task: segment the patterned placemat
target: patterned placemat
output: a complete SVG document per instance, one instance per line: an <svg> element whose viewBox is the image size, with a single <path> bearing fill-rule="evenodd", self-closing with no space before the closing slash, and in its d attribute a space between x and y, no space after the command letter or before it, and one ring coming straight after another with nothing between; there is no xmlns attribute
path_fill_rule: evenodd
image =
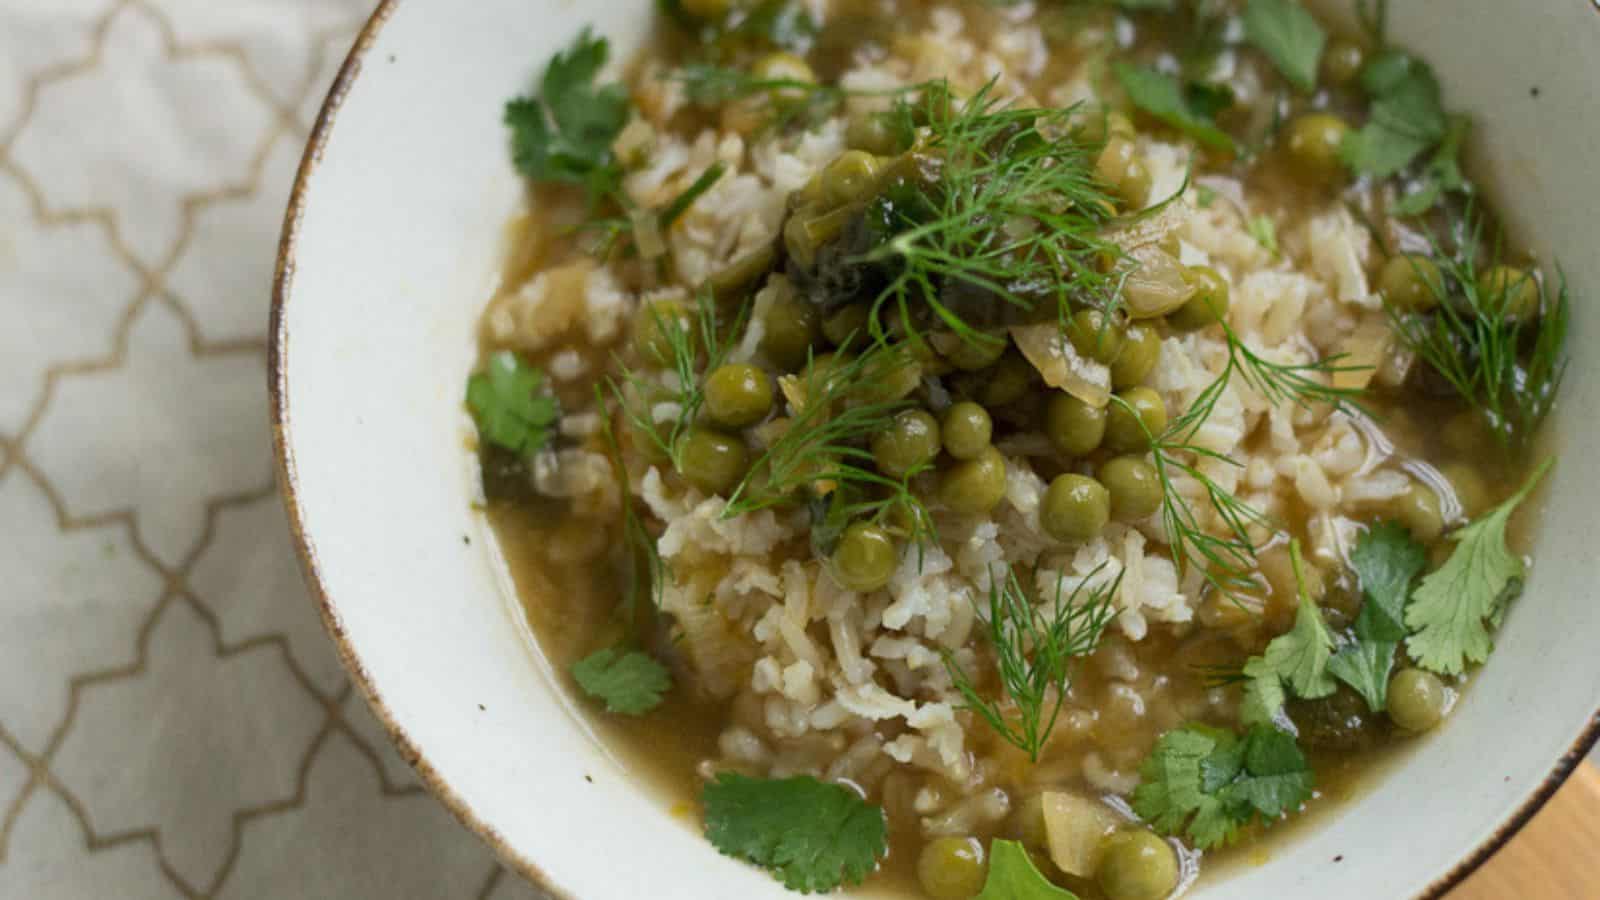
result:
<svg viewBox="0 0 1600 900"><path fill-rule="evenodd" d="M368 10L366 0L0 0L0 898L510 898L535 896L425 793L391 749L339 666L302 585L273 486L264 371L269 288L278 231L296 164L323 94Z"/></svg>

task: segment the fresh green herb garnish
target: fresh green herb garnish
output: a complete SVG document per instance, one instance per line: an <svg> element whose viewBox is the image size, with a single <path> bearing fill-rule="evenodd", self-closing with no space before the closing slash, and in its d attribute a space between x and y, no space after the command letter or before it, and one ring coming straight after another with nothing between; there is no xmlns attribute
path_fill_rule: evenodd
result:
<svg viewBox="0 0 1600 900"><path fill-rule="evenodd" d="M971 676L946 652L945 664L967 707L979 715L1000 737L1027 753L1036 763L1065 702L1073 660L1093 653L1115 612L1114 598L1122 580L1120 574L1109 582L1096 578L1104 567L1102 563L1068 596L1063 591L1064 575L1058 578L1053 602L1037 609L1012 567L991 575L986 626L996 657L996 666L1004 697L1000 701L985 699Z"/></svg>
<svg viewBox="0 0 1600 900"><path fill-rule="evenodd" d="M1079 900L1076 895L1051 883L1035 866L1023 845L1016 841L995 839L990 842L988 871L983 890L973 900Z"/></svg>
<svg viewBox="0 0 1600 900"><path fill-rule="evenodd" d="M949 98L943 84L923 93L929 125L922 149L926 158L939 160L937 186L891 190L869 207L867 215L879 235L879 243L854 262L885 267L893 276L873 304L875 328L892 308L912 330L924 308L966 341L983 341L967 310L948 298L970 296L968 305L1005 325L1007 318L1023 320L1042 310L1048 320L1070 314L1069 300L1106 307L1116 296L1116 278L1099 270L1101 260L1121 257L1118 248L1100 236L1110 219L1111 200L1093 175L1096 147L1073 136L1080 109L1005 108L994 98L992 82L963 103Z"/></svg>
<svg viewBox="0 0 1600 900"><path fill-rule="evenodd" d="M632 716L641 715L659 706L665 692L671 688L671 679L667 669L650 656L637 650L630 651L619 647L599 650L574 664L571 671L578 684L589 696L604 702L608 712Z"/></svg>
<svg viewBox="0 0 1600 900"><path fill-rule="evenodd" d="M1206 850L1232 843L1241 829L1258 816L1269 825L1310 800L1314 781L1306 758L1291 735L1268 726L1256 725L1242 737L1202 725L1190 725L1163 734L1141 768L1141 782L1132 799L1133 810L1157 831L1170 836L1184 835L1199 849Z"/></svg>
<svg viewBox="0 0 1600 900"><path fill-rule="evenodd" d="M1358 413L1360 389L1333 386L1333 375L1356 368L1344 364L1341 356L1300 364L1276 364L1257 354L1223 321L1222 326L1230 350L1225 368L1160 435L1150 434L1152 461L1162 488L1161 516L1180 577L1192 565L1199 565L1206 581L1223 593L1234 597L1239 589L1254 586L1255 545L1249 532L1254 525L1279 530L1269 518L1224 488L1197 466L1205 458L1233 466L1241 465L1231 457L1199 446L1194 439L1236 375L1276 406L1289 403L1304 407L1320 402ZM1213 533L1203 523L1193 500L1174 483L1180 475L1196 481L1223 525L1222 534ZM1122 404L1121 398L1113 397L1111 402Z"/></svg>
<svg viewBox="0 0 1600 900"><path fill-rule="evenodd" d="M1492 647L1489 627L1497 626L1510 602L1519 594L1526 569L1524 561L1507 546L1506 533L1511 514L1528 497L1556 460L1543 461L1517 493L1487 514L1449 536L1457 546L1443 566L1424 577L1405 612L1405 623L1412 633L1406 643L1408 652L1422 667L1444 675L1460 675L1468 662L1484 663Z"/></svg>
<svg viewBox="0 0 1600 900"><path fill-rule="evenodd" d="M1492 279L1484 277L1501 266L1497 248L1484 255L1484 221L1471 209L1453 223L1454 256L1435 241L1433 261L1445 277L1421 279L1435 295L1436 309L1429 315L1413 315L1387 305L1390 321L1402 344L1449 383L1463 400L1475 408L1501 445L1510 450L1523 450L1552 408L1567 366L1563 350L1568 327L1569 299L1564 278L1554 292L1536 277ZM1536 322L1529 323L1510 313L1515 297L1528 289L1537 291Z"/></svg>
<svg viewBox="0 0 1600 900"><path fill-rule="evenodd" d="M519 355L510 351L500 351L490 356L483 371L469 378L466 398L482 439L527 459L545 446L550 438L550 428L558 419L559 411L555 398L542 393L545 377L542 371L525 363Z"/></svg>
<svg viewBox="0 0 1600 900"><path fill-rule="evenodd" d="M1272 255L1274 259L1279 258L1281 254L1277 236L1275 223L1270 216L1261 215L1250 218L1247 223L1247 229L1252 238Z"/></svg>
<svg viewBox="0 0 1600 900"><path fill-rule="evenodd" d="M1320 610L1305 588L1298 542L1290 542L1290 557L1296 580L1298 607L1295 622L1290 631L1273 639L1262 654L1247 661L1242 672L1250 680L1241 712L1241 720L1250 725L1273 725L1285 699L1284 685L1300 699L1317 699L1333 693L1337 686L1327 669L1333 654L1334 638L1323 619Z"/></svg>
<svg viewBox="0 0 1600 900"><path fill-rule="evenodd" d="M1360 130L1349 133L1340 151L1344 161L1355 172L1384 177L1396 174L1408 166L1423 153L1441 142L1449 133L1449 120L1442 107L1440 88L1430 66L1406 53L1391 49L1369 62L1361 74L1361 85L1372 101L1368 121Z"/></svg>
<svg viewBox="0 0 1600 900"><path fill-rule="evenodd" d="M585 28L572 45L549 61L536 95L517 98L505 105L504 121L512 130L513 159L519 171L535 181L569 183L585 187L591 210L618 191L622 172L611 147L630 116L628 95L621 84L598 86L594 82L610 56L608 41Z"/></svg>
<svg viewBox="0 0 1600 900"><path fill-rule="evenodd" d="M661 212L658 220L660 229L664 232L668 229L726 174L727 168L725 164L719 161L709 166L692 184L681 193Z"/></svg>
<svg viewBox="0 0 1600 900"><path fill-rule="evenodd" d="M646 612L660 607L669 572L660 554L656 539L646 527L638 512L624 455L616 437L612 411L608 405L605 388L597 384L594 391L596 408L602 416L602 435L619 489L624 547L624 588L621 611L634 637L638 637Z"/></svg>
<svg viewBox="0 0 1600 900"><path fill-rule="evenodd" d="M1213 149L1231 151L1237 149L1233 138L1217 126L1215 120L1217 95L1203 86L1197 89L1180 81L1177 77L1154 69L1120 62L1114 64L1114 73L1132 102L1152 116Z"/></svg>
<svg viewBox="0 0 1600 900"><path fill-rule="evenodd" d="M652 442L661 453L677 464L684 434L694 425L705 402L704 375L722 365L743 335L750 308L748 300L741 304L733 321L727 325L719 321L719 309L710 288L705 288L697 295L691 321L686 322L675 314L663 314L659 308L652 308L652 326L665 344L666 358L661 361L672 375L675 387L670 391L630 370L623 370L623 378L636 396L630 399L621 384L610 381L611 389L636 435ZM661 402L674 403L677 413L665 428L653 418L654 409Z"/></svg>
<svg viewBox="0 0 1600 900"><path fill-rule="evenodd" d="M877 867L877 859L887 852L887 827L883 809L867 803L851 789L805 776L776 780L751 778L723 771L702 790L707 838L721 853L766 868L789 889L806 893L831 891L845 884L858 884Z"/></svg>
<svg viewBox="0 0 1600 900"><path fill-rule="evenodd" d="M767 447L729 498L722 517L729 518L769 507L803 502L811 492L828 495L827 518L841 523L866 518L881 524L893 520L903 525L908 539L916 545L937 540L932 518L910 483L927 468L922 466L897 479L878 473L868 441L889 426L895 415L911 405L904 399L880 400L875 389L889 373L907 364L905 348L872 343L862 354L841 364L835 356L832 363L811 359L794 383L803 394L784 432Z"/></svg>
<svg viewBox="0 0 1600 900"><path fill-rule="evenodd" d="M1372 712L1383 712L1387 706L1387 690L1396 651L1406 635L1404 612L1414 581L1426 566L1426 549L1402 526L1393 522L1384 522L1372 527L1359 538L1350 555L1351 564L1359 580L1365 598L1353 629L1354 640L1341 647L1329 663L1328 671L1361 694Z"/></svg>
<svg viewBox="0 0 1600 900"><path fill-rule="evenodd" d="M762 77L740 69L714 64L697 63L685 66L670 76L683 84L687 99L709 110L758 97L768 100L764 105L772 127L784 127L797 122L819 122L836 113L851 92L838 86L787 78ZM787 98L782 102L773 102L769 99L781 96Z"/></svg>
<svg viewBox="0 0 1600 900"><path fill-rule="evenodd" d="M1322 53L1326 43L1326 34L1314 17L1295 0L1250 0L1243 17L1246 38L1265 54L1288 80L1303 92L1311 92L1315 87Z"/></svg>
<svg viewBox="0 0 1600 900"><path fill-rule="evenodd" d="M1470 127L1470 119L1458 115L1450 117L1450 126L1422 173L1421 179L1414 189L1399 199L1394 206L1394 213L1403 216L1417 216L1433 208L1448 193L1470 195L1474 188L1461 171L1459 158L1462 147Z"/></svg>

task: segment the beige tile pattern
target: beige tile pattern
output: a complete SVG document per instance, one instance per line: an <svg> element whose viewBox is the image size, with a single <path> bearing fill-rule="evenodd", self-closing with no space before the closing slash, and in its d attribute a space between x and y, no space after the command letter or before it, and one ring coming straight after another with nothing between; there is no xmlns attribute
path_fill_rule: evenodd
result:
<svg viewBox="0 0 1600 900"><path fill-rule="evenodd" d="M0 0L0 874L0 898L534 898L425 793L392 749L340 668L299 577L272 482L264 384L266 318L277 233L301 146L369 0Z"/></svg>

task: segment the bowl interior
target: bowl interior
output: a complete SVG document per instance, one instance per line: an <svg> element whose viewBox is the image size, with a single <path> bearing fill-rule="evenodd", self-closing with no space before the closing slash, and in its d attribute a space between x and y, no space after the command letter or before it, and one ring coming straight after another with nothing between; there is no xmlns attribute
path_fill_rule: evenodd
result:
<svg viewBox="0 0 1600 900"><path fill-rule="evenodd" d="M474 354L474 324L497 279L502 229L523 196L507 158L500 106L587 22L625 49L637 45L652 22L648 0L582 5L556 0L408 0L386 4L339 85L307 162L291 217L274 331L274 393L285 489L317 592L346 658L406 752L448 804L514 864L560 897L787 897L767 876L717 855L698 833L693 814L667 809L596 741L531 642L488 529L469 504L475 492L460 397ZM1600 378L1590 353L1574 358L1552 431L1561 462L1554 472L1532 582L1499 638L1499 649L1451 722L1365 796L1325 819L1323 826L1273 852L1273 864L1248 869L1192 895L1335 897L1425 894L1523 808L1581 736L1600 702L1600 661L1590 637L1600 633L1600 606L1590 601L1597 571L1590 532L1599 495L1591 448L1600 440L1600 422L1580 411L1600 406ZM1600 198L1600 116L1593 115L1593 85L1600 84L1600 14L1586 2L1536 4L1508 16L1496 0L1457 0L1446 18L1434 4L1393 4L1391 34L1435 63L1451 105L1474 113L1479 167L1522 241L1563 267L1578 303L1570 347L1584 351L1595 333L1600 272L1588 225Z"/></svg>

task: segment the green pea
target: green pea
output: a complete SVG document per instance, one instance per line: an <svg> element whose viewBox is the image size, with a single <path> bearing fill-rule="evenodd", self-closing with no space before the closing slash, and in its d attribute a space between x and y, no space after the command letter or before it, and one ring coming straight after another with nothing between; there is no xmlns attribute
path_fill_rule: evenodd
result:
<svg viewBox="0 0 1600 900"><path fill-rule="evenodd" d="M1189 300L1168 316L1168 322L1176 331L1197 331L1225 319L1229 306L1229 287L1227 281L1213 268L1206 266L1196 266L1188 268L1184 276L1196 290Z"/></svg>
<svg viewBox="0 0 1600 900"><path fill-rule="evenodd" d="M1437 726L1443 720L1448 700L1448 692L1442 681L1434 674L1421 669L1407 668L1396 672L1390 679L1388 694L1388 712L1391 720L1402 729L1414 733L1426 732Z"/></svg>
<svg viewBox="0 0 1600 900"><path fill-rule="evenodd" d="M1006 463L1002 454L990 445L974 459L958 462L943 473L939 487L939 499L949 509L959 514L974 515L989 512L1004 498L1006 491Z"/></svg>
<svg viewBox="0 0 1600 900"><path fill-rule="evenodd" d="M809 352L821 337L820 315L815 305L793 296L774 301L765 314L761 348L770 360L786 371L796 371L805 364Z"/></svg>
<svg viewBox="0 0 1600 900"><path fill-rule="evenodd" d="M1528 271L1510 266L1496 265L1479 276L1477 286L1480 305L1487 310L1499 309L1504 318L1516 322L1530 321L1540 315L1541 293L1537 280Z"/></svg>
<svg viewBox="0 0 1600 900"><path fill-rule="evenodd" d="M917 861L918 879L924 894L932 900L969 900L983 889L986 876L986 869L982 844L974 838L947 837L933 840L922 848Z"/></svg>
<svg viewBox="0 0 1600 900"><path fill-rule="evenodd" d="M945 450L954 458L960 460L973 460L990 447L993 429L992 419L983 407L971 401L964 401L952 405L945 413L941 425L941 433Z"/></svg>
<svg viewBox="0 0 1600 900"><path fill-rule="evenodd" d="M749 364L727 364L713 371L707 378L704 389L705 407L710 418L719 425L730 428L741 428L756 424L770 413L774 398L772 379L761 369Z"/></svg>
<svg viewBox="0 0 1600 900"><path fill-rule="evenodd" d="M1166 429L1168 418L1164 402L1154 390L1144 387L1136 387L1117 394L1122 403L1113 402L1108 408L1104 445L1115 452L1122 453L1143 452L1149 449L1152 437L1157 437Z"/></svg>
<svg viewBox="0 0 1600 900"><path fill-rule="evenodd" d="M898 552L891 536L878 526L863 522L858 522L849 526L842 535L831 557L831 573L841 586L851 591L868 592L880 589L890 581L898 565Z"/></svg>
<svg viewBox="0 0 1600 900"><path fill-rule="evenodd" d="M1398 310L1406 312L1425 312L1435 308L1444 292L1442 276L1437 265L1424 255L1398 255L1388 259L1381 268L1378 277L1378 289L1386 301Z"/></svg>
<svg viewBox="0 0 1600 900"><path fill-rule="evenodd" d="M903 135L885 115L869 113L854 117L849 123L846 134L846 142L849 147L880 156L894 156L902 153L909 149Z"/></svg>
<svg viewBox="0 0 1600 900"><path fill-rule="evenodd" d="M825 168L822 179L822 188L825 200L832 206L837 207L868 199L875 190L880 168L876 156L861 150L847 150Z"/></svg>
<svg viewBox="0 0 1600 900"><path fill-rule="evenodd" d="M1350 126L1341 118L1331 113L1308 113L1298 117L1289 124L1286 146L1291 160L1304 175L1320 181L1330 181L1341 176L1344 170L1340 149Z"/></svg>
<svg viewBox="0 0 1600 900"><path fill-rule="evenodd" d="M1009 352L988 372L979 392L982 402L989 407L1007 406L1017 402L1026 396L1037 371L1020 354Z"/></svg>
<svg viewBox="0 0 1600 900"><path fill-rule="evenodd" d="M1161 338L1155 330L1145 325L1133 325L1127 330L1121 351L1111 367L1113 387L1122 390L1142 384L1160 360Z"/></svg>
<svg viewBox="0 0 1600 900"><path fill-rule="evenodd" d="M1069 473L1058 476L1051 483L1040 506L1040 522L1045 532L1055 539L1065 542L1084 542L1100 535L1110 519L1110 496L1105 486L1088 476Z"/></svg>
<svg viewBox="0 0 1600 900"><path fill-rule="evenodd" d="M776 251L774 245L766 244L742 255L711 275L706 283L715 298L721 303L729 303L747 296L760 280L771 272L776 261Z"/></svg>
<svg viewBox="0 0 1600 900"><path fill-rule="evenodd" d="M1057 450L1070 456L1080 456L1090 453L1100 446L1105 435L1108 416L1107 409L1094 407L1074 396L1063 392L1057 392L1051 395L1046 410L1046 435Z"/></svg>
<svg viewBox="0 0 1600 900"><path fill-rule="evenodd" d="M633 345L642 359L657 365L668 365L673 359L673 334L688 338L692 346L695 333L693 318L688 308L680 300L662 299L639 305L633 320Z"/></svg>
<svg viewBox="0 0 1600 900"><path fill-rule="evenodd" d="M1096 309L1084 309L1074 314L1067 326L1067 335L1078 354L1104 364L1110 364L1118 357L1124 342L1124 335L1121 329L1101 311Z"/></svg>
<svg viewBox="0 0 1600 900"><path fill-rule="evenodd" d="M939 424L931 414L923 410L905 410L896 416L889 427L873 437L871 445L877 467L882 474L901 479L909 472L932 461L939 454L941 439Z"/></svg>
<svg viewBox="0 0 1600 900"><path fill-rule="evenodd" d="M1322 67L1324 76L1329 83L1338 86L1345 86L1353 83L1359 75L1366 62L1366 50L1359 44L1349 40L1337 39L1329 43L1325 53Z"/></svg>
<svg viewBox="0 0 1600 900"><path fill-rule="evenodd" d="M890 403L906 398L921 384L923 370L921 364L906 345L896 345L871 357L863 366L851 400L855 405Z"/></svg>
<svg viewBox="0 0 1600 900"><path fill-rule="evenodd" d="M1146 203L1153 181L1147 166L1138 156L1134 142L1128 137L1113 135L1096 161L1095 172L1096 178L1113 192L1127 209L1141 209Z"/></svg>
<svg viewBox="0 0 1600 900"><path fill-rule="evenodd" d="M1112 834L1103 840L1095 878L1109 900L1163 900L1176 890L1181 874L1178 858L1170 844L1150 831L1142 829L1131 829Z"/></svg>
<svg viewBox="0 0 1600 900"><path fill-rule="evenodd" d="M752 68L752 73L756 79L764 81L783 81L801 84L816 84L816 76L808 63L800 56L786 52L774 52L758 60ZM805 101L808 91L799 87L780 87L772 89L771 96L776 102L791 103Z"/></svg>
<svg viewBox="0 0 1600 900"><path fill-rule="evenodd" d="M1157 470L1151 463L1134 456L1115 457L1103 465L1098 474L1110 495L1111 515L1119 521L1136 521L1144 519L1155 513L1161 506L1164 493Z"/></svg>
<svg viewBox="0 0 1600 900"><path fill-rule="evenodd" d="M676 451L679 473L693 485L708 494L728 494L744 477L748 464L748 454L744 443L735 437L707 428L693 428L680 438Z"/></svg>
<svg viewBox="0 0 1600 900"><path fill-rule="evenodd" d="M956 368L966 371L979 371L995 364L1007 351L1009 343L1004 331L1000 331L950 340L941 353Z"/></svg>
<svg viewBox="0 0 1600 900"><path fill-rule="evenodd" d="M1392 501L1392 515L1411 531L1412 536L1425 543L1437 540L1442 533L1444 525L1441 502L1436 492L1430 487L1414 480L1406 491Z"/></svg>
<svg viewBox="0 0 1600 900"><path fill-rule="evenodd" d="M836 347L856 346L865 341L868 336L868 326L870 318L870 308L865 304L851 304L838 310L823 321L821 329L824 337Z"/></svg>
<svg viewBox="0 0 1600 900"><path fill-rule="evenodd" d="M1474 518L1488 508L1491 496L1488 482L1478 467L1465 461L1456 461L1440 467L1441 474L1445 476L1453 491L1464 515L1469 519Z"/></svg>

